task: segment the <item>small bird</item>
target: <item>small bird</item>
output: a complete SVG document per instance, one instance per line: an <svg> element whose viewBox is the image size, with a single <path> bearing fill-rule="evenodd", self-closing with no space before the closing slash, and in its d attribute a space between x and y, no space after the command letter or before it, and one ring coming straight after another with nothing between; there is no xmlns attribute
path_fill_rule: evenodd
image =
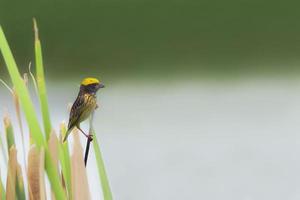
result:
<svg viewBox="0 0 300 200"><path fill-rule="evenodd" d="M79 92L77 97L75 101L72 106L69 117L68 129L65 136L63 140L63 142L65 142L68 136L75 127L81 131L89 140L92 140L92 136L85 133L84 132L80 127L80 123L87 119L91 114L98 106L97 107L96 97L96 93L100 88L104 88L104 84L99 81L98 79L94 78L85 78L81 83Z"/></svg>

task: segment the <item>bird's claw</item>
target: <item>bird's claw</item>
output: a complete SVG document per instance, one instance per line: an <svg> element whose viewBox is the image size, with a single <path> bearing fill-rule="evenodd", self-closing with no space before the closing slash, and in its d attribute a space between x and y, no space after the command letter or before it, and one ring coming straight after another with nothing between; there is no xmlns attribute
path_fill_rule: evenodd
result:
<svg viewBox="0 0 300 200"><path fill-rule="evenodd" d="M94 141L93 140L93 135L91 134L89 134L88 137L87 137L90 142Z"/></svg>

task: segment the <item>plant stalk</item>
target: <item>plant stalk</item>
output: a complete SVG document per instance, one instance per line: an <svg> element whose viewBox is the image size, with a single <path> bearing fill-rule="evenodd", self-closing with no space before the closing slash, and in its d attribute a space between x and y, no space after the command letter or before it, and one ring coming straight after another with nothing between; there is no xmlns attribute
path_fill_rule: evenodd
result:
<svg viewBox="0 0 300 200"><path fill-rule="evenodd" d="M89 153L90 145L92 141L90 138L87 138L87 140L84 159L85 167L87 164ZM89 124L90 126L89 131L89 135L92 135L92 132L91 132L93 124L94 110L91 115Z"/></svg>

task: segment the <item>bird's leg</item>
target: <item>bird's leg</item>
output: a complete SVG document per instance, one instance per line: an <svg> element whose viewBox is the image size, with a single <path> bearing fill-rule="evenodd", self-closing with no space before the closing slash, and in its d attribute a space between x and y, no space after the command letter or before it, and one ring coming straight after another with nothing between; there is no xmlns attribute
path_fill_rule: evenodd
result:
<svg viewBox="0 0 300 200"><path fill-rule="evenodd" d="M89 135L84 132L80 127L76 127L90 140L91 142L93 139L92 135L90 133Z"/></svg>

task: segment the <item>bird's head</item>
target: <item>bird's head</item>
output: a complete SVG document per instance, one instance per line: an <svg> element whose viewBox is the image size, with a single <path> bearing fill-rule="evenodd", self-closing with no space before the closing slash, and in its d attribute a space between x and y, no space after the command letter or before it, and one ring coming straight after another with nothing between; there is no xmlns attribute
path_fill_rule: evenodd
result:
<svg viewBox="0 0 300 200"><path fill-rule="evenodd" d="M102 82L95 78L92 78L88 77L90 78L85 78L81 83L80 90L88 93L92 93L95 94L100 88L104 88L104 84Z"/></svg>

